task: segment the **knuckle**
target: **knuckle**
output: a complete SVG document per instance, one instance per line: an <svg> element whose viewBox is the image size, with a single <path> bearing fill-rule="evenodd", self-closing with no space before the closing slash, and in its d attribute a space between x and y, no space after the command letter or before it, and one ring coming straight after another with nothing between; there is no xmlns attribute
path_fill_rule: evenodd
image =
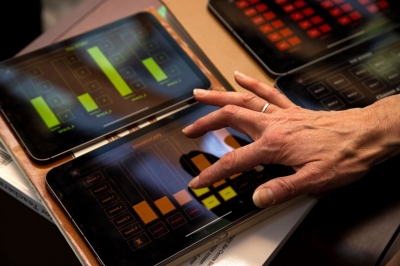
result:
<svg viewBox="0 0 400 266"><path fill-rule="evenodd" d="M228 172L232 171L233 166L234 165L235 157L235 156L233 152L229 152L227 153L219 159L219 166L220 166L222 171L224 172Z"/></svg>
<svg viewBox="0 0 400 266"><path fill-rule="evenodd" d="M314 193L318 193L323 191L335 185L336 180L335 180L334 176L336 176L336 174L334 170L329 170L322 172L318 169L316 169L310 168L307 174L307 180L310 185L310 192ZM331 167L321 167L321 169L328 169Z"/></svg>
<svg viewBox="0 0 400 266"><path fill-rule="evenodd" d="M295 105L296 106L293 106L287 109L289 112L295 115L300 113L300 112L304 109L299 106Z"/></svg>
<svg viewBox="0 0 400 266"><path fill-rule="evenodd" d="M278 187L283 198L289 199L296 195L297 195L297 188L293 182L289 178L283 179L285 178L280 178L276 180L277 187Z"/></svg>
<svg viewBox="0 0 400 266"><path fill-rule="evenodd" d="M290 133L287 132L283 130L275 129L277 130L272 130L266 134L261 138L261 141L263 145L268 145L268 147L273 147L282 148L286 146L289 141L290 144L290 137L291 139Z"/></svg>
<svg viewBox="0 0 400 266"><path fill-rule="evenodd" d="M228 117L235 115L238 111L239 113L240 108L239 106L233 105L227 105L225 106L221 109L222 113Z"/></svg>
<svg viewBox="0 0 400 266"><path fill-rule="evenodd" d="M248 93L244 93L242 97L242 100L245 105L250 104L253 102L257 99L257 96L253 94Z"/></svg>
<svg viewBox="0 0 400 266"><path fill-rule="evenodd" d="M272 96L276 97L280 97L282 94L278 89L271 87L272 88L268 91L270 92Z"/></svg>

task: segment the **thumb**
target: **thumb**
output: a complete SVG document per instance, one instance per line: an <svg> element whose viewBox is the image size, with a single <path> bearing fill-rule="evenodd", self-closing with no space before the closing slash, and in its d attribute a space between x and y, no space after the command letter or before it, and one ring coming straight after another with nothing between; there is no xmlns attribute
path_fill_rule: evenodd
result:
<svg viewBox="0 0 400 266"><path fill-rule="evenodd" d="M263 208L285 202L300 195L308 192L306 179L302 176L300 172L295 173L295 174L283 177L279 177L271 180L259 186L255 191L253 195L253 200L254 204L258 207Z"/></svg>

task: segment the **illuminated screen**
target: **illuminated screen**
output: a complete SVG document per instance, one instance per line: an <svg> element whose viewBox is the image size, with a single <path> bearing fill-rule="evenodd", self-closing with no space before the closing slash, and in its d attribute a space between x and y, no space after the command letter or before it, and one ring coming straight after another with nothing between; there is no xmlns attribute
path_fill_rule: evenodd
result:
<svg viewBox="0 0 400 266"><path fill-rule="evenodd" d="M140 13L133 16L84 34L23 56L0 63L0 94L2 111L34 158L40 160L48 159L89 141L102 136L192 97L192 89L197 88L209 88L210 84L207 78L152 15L148 13Z"/></svg>
<svg viewBox="0 0 400 266"><path fill-rule="evenodd" d="M350 108L361 108L373 103L383 98L400 93L400 29L396 30L363 43L362 47L354 47L338 54L333 57L304 68L291 74L279 77L276 82L276 86L288 97L297 104L306 108L316 110L342 110Z"/></svg>
<svg viewBox="0 0 400 266"><path fill-rule="evenodd" d="M279 75L292 71L304 65L341 50L351 45L357 44L371 37L394 29L399 26L400 3L396 0L274 0L270 1L262 0L210 0L209 8L245 46L254 57L272 74Z"/></svg>
<svg viewBox="0 0 400 266"><path fill-rule="evenodd" d="M252 202L252 195L256 187L272 178L292 173L288 168L278 165L258 166L245 172L235 174L209 187L201 189L189 189L187 183L204 169L214 163L225 153L249 143L248 137L229 128L210 132L198 139L188 139L183 134L181 129L217 108L198 104L188 109L131 134L104 147L51 170L47 176L47 183L65 209L73 219L95 252L106 265L155 265L198 243L215 233L228 228L260 211Z"/></svg>

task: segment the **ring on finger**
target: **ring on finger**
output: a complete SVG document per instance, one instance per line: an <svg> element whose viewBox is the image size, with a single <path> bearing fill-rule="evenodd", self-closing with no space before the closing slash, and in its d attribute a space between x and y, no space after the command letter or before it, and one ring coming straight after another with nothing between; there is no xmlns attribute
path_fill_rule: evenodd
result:
<svg viewBox="0 0 400 266"><path fill-rule="evenodd" d="M263 108L262 107L261 113L264 113L270 104L271 103L267 102L266 103Z"/></svg>

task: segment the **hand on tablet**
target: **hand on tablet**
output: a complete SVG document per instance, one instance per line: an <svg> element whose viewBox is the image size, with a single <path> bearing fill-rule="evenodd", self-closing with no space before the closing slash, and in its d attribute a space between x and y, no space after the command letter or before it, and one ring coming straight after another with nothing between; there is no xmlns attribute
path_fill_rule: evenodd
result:
<svg viewBox="0 0 400 266"><path fill-rule="evenodd" d="M253 196L254 203L261 208L281 203L302 194L317 193L348 184L360 178L375 164L400 152L400 111L397 107L400 103L400 95L392 96L376 102L368 107L337 111L312 111L297 106L277 90L255 79L236 72L235 77L237 83L252 93L208 91L196 89L193 94L199 102L222 107L222 108L201 118L183 130L186 137L195 138L201 136L210 131L226 127L230 127L250 136L254 142L223 155L216 163L204 170L190 182L189 186L193 188L205 187L239 172L245 171L260 164L280 164L292 167L297 173L288 176L276 178L259 186ZM270 103L262 113L267 102Z"/></svg>

